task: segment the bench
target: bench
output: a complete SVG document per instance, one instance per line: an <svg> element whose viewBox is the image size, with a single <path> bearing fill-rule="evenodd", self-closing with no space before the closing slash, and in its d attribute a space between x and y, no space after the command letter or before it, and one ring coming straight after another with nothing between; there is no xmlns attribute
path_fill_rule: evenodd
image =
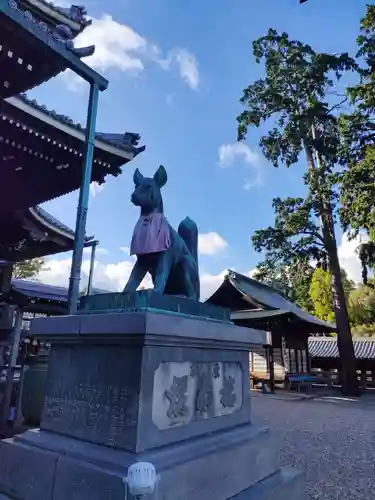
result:
<svg viewBox="0 0 375 500"><path fill-rule="evenodd" d="M310 389L312 384L315 379L314 375L308 374L287 374L286 377L286 384L288 389L291 389L296 386L297 392L300 392L302 387L306 387L306 388Z"/></svg>

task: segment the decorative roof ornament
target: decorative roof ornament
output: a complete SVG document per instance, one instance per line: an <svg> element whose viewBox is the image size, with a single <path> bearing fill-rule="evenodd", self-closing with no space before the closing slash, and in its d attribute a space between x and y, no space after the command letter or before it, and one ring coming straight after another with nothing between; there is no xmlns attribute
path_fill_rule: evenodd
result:
<svg viewBox="0 0 375 500"><path fill-rule="evenodd" d="M59 12L63 13L73 21L85 27L90 26L93 20L87 19L87 9L83 6L73 5L69 8L58 7L50 4L53 8Z"/></svg>
<svg viewBox="0 0 375 500"><path fill-rule="evenodd" d="M75 48L73 39L75 35L69 27L63 24L61 24L56 26L54 33L54 39L64 44L66 48L75 54L78 58L88 57L93 55L95 51L95 46L93 45L85 47L79 48Z"/></svg>
<svg viewBox="0 0 375 500"><path fill-rule="evenodd" d="M29 23L33 24L43 31L48 33L56 41L64 45L66 49L70 51L78 57L80 58L92 56L96 50L94 45L79 48L75 48L73 40L75 36L72 31L68 26L61 24L51 28L43 21L40 21L31 11L20 8L16 0L8 0L9 6L13 9L23 13L24 17Z"/></svg>
<svg viewBox="0 0 375 500"><path fill-rule="evenodd" d="M87 18L87 10L84 6L76 5L72 5L69 7L61 7L51 2L44 0L39 0L39 3L52 10L64 16L68 19L81 26L81 32L88 26L92 24L92 20ZM29 8L36 7L27 0L21 0L25 6L29 5Z"/></svg>
<svg viewBox="0 0 375 500"><path fill-rule="evenodd" d="M97 133L96 137L123 150L130 150L134 152L135 156L143 152L146 148L145 146L137 147L141 137L138 133L126 132L125 134L111 133Z"/></svg>

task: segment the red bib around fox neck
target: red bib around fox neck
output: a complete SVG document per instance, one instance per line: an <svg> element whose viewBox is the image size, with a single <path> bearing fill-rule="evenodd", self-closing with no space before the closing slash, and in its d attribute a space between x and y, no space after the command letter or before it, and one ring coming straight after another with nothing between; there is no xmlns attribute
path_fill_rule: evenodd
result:
<svg viewBox="0 0 375 500"><path fill-rule="evenodd" d="M163 213L153 213L146 216L141 215L134 229L131 245L130 252L131 255L141 255L165 251L171 246L170 232L169 225Z"/></svg>

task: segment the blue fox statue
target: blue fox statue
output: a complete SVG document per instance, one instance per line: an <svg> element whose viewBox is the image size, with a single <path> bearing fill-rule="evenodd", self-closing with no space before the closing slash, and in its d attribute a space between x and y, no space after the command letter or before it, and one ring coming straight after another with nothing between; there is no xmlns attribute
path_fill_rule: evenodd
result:
<svg viewBox="0 0 375 500"><path fill-rule="evenodd" d="M187 217L180 223L177 233L167 221L164 215L161 188L167 183L167 173L164 167L160 166L152 178L144 177L137 168L133 177L135 188L130 199L133 204L140 207L141 213L134 230L131 246L131 255L136 255L137 259L123 293L136 291L148 271L152 277L155 292L183 296L198 301L200 292L200 285L198 263L198 228L194 221Z"/></svg>

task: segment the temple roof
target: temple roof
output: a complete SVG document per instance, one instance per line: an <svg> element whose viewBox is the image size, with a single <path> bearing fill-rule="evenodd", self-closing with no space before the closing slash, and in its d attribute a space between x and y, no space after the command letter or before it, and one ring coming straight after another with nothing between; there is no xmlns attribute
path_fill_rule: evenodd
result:
<svg viewBox="0 0 375 500"><path fill-rule="evenodd" d="M0 186L0 207L2 211L7 210L23 209L37 205L75 190L80 187L85 139L85 129L79 124L75 123L69 118L52 111L23 95L0 100L0 164L2 175ZM122 172L121 167L146 148L138 147L139 135L134 133L96 133L92 181L103 183L107 175L118 176Z"/></svg>
<svg viewBox="0 0 375 500"><path fill-rule="evenodd" d="M311 358L339 358L339 351L337 342L337 338L315 337L311 337L308 341L309 354ZM353 346L356 359L375 359L375 340L370 338L365 339L359 338L353 338Z"/></svg>
<svg viewBox="0 0 375 500"><path fill-rule="evenodd" d="M1 298L11 304L22 305L26 312L45 314L67 314L68 310L68 289L64 287L43 284L36 281L21 279L12 279L10 291ZM108 293L108 291L93 288L92 294L103 293ZM24 316L25 320L32 319Z"/></svg>
<svg viewBox="0 0 375 500"><path fill-rule="evenodd" d="M38 0L2 0L0 6L0 99L15 95L35 87L57 75L69 67L86 80L97 84L100 90L107 89L108 81L79 59L94 54L95 46L78 48L74 47L74 40L79 30L83 29L87 20L82 9L75 7L64 13L60 12L61 24L55 24L59 21L56 9L47 11L47 7Z"/></svg>
<svg viewBox="0 0 375 500"><path fill-rule="evenodd" d="M205 301L215 305L230 308L232 312L231 317L234 321L246 322L255 328L264 329L260 326L263 324L268 328L271 324L285 320L285 322L291 321L302 330L312 333L317 332L331 332L335 331L335 326L316 318L300 308L281 292L269 286L234 271L229 270L223 282L216 292Z"/></svg>
<svg viewBox="0 0 375 500"><path fill-rule="evenodd" d="M42 257L72 250L74 245L74 231L56 219L51 215L40 207L34 207L23 210L15 211L4 216L0 216L0 259L12 262L26 260L37 257ZM86 244L94 238L92 237L86 237Z"/></svg>

